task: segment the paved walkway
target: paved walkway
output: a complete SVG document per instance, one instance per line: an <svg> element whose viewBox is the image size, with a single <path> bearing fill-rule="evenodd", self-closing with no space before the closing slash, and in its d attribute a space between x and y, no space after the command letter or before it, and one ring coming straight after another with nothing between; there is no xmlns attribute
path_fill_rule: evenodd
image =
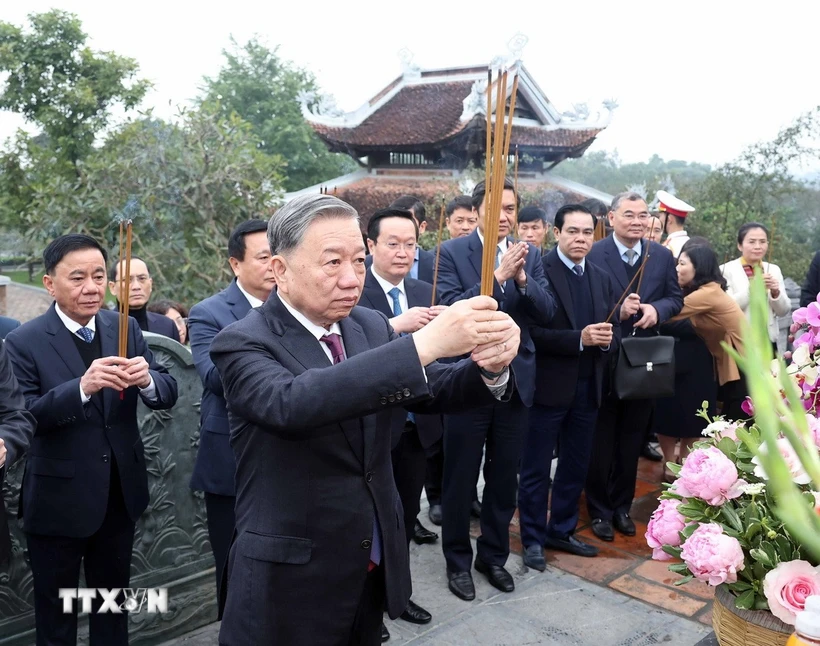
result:
<svg viewBox="0 0 820 646"><path fill-rule="evenodd" d="M658 465L642 461L636 504L633 508L640 535L630 539L621 538L602 547L602 554L591 560L548 551L549 568L543 574L524 567L520 557L521 548L516 518L511 526L513 551L506 565L516 581L516 592L505 595L489 585L481 574L474 573L477 597L470 603L459 600L447 590L444 561L440 545L411 545L411 569L413 574L414 600L433 614L434 621L428 626L417 626L401 621L387 622L392 637L388 644L396 645L484 646L543 644L551 646L647 646L653 644L666 644L670 646L716 646L710 627L711 592L702 585L674 588L675 575L666 571L666 565L651 562L642 534L657 497ZM214 624L167 643L162 646L217 646L218 624ZM588 531L588 519L582 518L578 529L585 538L600 545ZM428 527L433 527L426 518L427 504L423 502L422 517Z"/></svg>

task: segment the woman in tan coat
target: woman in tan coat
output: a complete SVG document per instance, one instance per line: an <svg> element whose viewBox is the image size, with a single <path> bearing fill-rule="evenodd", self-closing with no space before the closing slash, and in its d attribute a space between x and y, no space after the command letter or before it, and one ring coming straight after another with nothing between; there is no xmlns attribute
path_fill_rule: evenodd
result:
<svg viewBox="0 0 820 646"><path fill-rule="evenodd" d="M723 402L722 413L728 419L746 419L741 406L747 394L745 382L735 362L722 346L722 341L739 352L743 349L741 330L745 316L736 302L726 291L726 281L721 274L715 253L708 245L686 244L679 257L677 268L678 280L684 294L684 307L673 320L689 319L696 332L705 342L715 361L720 390L718 399Z"/></svg>

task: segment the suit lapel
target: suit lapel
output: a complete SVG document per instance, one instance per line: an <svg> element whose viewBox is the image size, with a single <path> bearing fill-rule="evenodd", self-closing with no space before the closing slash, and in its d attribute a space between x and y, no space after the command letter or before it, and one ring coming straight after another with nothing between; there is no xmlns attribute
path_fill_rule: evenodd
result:
<svg viewBox="0 0 820 646"><path fill-rule="evenodd" d="M405 279L405 287L408 305L408 308L417 307L430 307L430 302L428 298L425 303L424 296L419 288L417 283L410 282Z"/></svg>
<svg viewBox="0 0 820 646"><path fill-rule="evenodd" d="M86 370L85 364L73 340L72 335L63 323L56 312L53 303L47 313L47 319L46 331L49 336L49 342L56 355L63 361L70 372L75 377L80 378L85 374ZM92 396L91 401L98 409L101 415L103 412L103 405L100 397Z"/></svg>
<svg viewBox="0 0 820 646"><path fill-rule="evenodd" d="M272 332L281 338L281 345L305 370L328 367L332 365L320 342L300 323L294 318L283 304L277 294L273 292L261 309ZM353 452L359 461L364 465L364 451L361 427L357 419L339 422L343 432ZM343 329L343 341L347 358L362 351L362 341L357 338L360 334L367 350L364 332L357 326L359 335L352 330L346 336Z"/></svg>
<svg viewBox="0 0 820 646"><path fill-rule="evenodd" d="M475 270L477 278L477 282L481 280L482 268L483 246L476 230L470 234L468 244L470 252L469 255L470 260Z"/></svg>
<svg viewBox="0 0 820 646"><path fill-rule="evenodd" d="M118 330L114 329L113 325L99 314L96 315L96 328L97 332L100 336L101 348L101 357L117 356L118 352ZM109 388L102 389L103 396L102 409L104 419L108 419L117 404L120 396L119 392ZM126 358L132 355L131 349L135 347L130 334L128 336L128 347L126 353ZM131 329L129 325L129 333Z"/></svg>
<svg viewBox="0 0 820 646"><path fill-rule="evenodd" d="M376 432L375 424L371 423L362 425L360 420L350 420L342 423L342 427L349 442L365 468L370 464ZM367 339L361 326L348 316L340 321L340 324L346 357L350 358L358 354L365 352L370 349Z"/></svg>
<svg viewBox="0 0 820 646"><path fill-rule="evenodd" d="M602 280L598 273L598 271L592 263L586 262L587 274L590 281L591 289L593 296L593 320L596 322L603 322L608 313L607 309L609 305L606 300L603 288Z"/></svg>
<svg viewBox="0 0 820 646"><path fill-rule="evenodd" d="M232 314L236 320L241 320L250 311L251 307L247 299L239 288L235 279L229 286L226 291L226 301Z"/></svg>
<svg viewBox="0 0 820 646"><path fill-rule="evenodd" d="M605 249L606 261L612 272L613 276L620 287L620 293L626 289L629 282L624 263L620 256L618 248L611 236L607 240L607 245Z"/></svg>
<svg viewBox="0 0 820 646"><path fill-rule="evenodd" d="M376 279L372 273L372 269L367 270L363 294L373 308L390 318L394 316L391 306L388 302L386 295Z"/></svg>
<svg viewBox="0 0 820 646"><path fill-rule="evenodd" d="M572 329L576 328L574 312L574 308L566 273L563 263L554 250L546 258L546 271L549 277L550 281L563 305L564 309L567 314Z"/></svg>

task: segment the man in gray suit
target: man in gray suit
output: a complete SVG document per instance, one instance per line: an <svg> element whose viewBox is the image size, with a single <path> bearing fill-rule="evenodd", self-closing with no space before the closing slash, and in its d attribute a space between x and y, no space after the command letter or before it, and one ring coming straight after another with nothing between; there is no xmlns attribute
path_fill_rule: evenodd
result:
<svg viewBox="0 0 820 646"><path fill-rule="evenodd" d="M356 307L365 279L365 255L358 215L351 206L330 195L307 195L292 200L271 218L268 229L277 292L261 307L216 335L210 354L222 378L231 424L231 442L236 458L236 530L229 557L220 643L227 646L253 644L301 645L378 644L383 609L394 619L405 610L411 592L403 511L393 479L390 448L392 408L405 407L417 414L468 409L511 396L514 380L508 366L518 351L520 330L490 297L478 297L455 304L418 332L399 338L382 312ZM439 364L436 359L470 354L470 358L454 364Z"/></svg>

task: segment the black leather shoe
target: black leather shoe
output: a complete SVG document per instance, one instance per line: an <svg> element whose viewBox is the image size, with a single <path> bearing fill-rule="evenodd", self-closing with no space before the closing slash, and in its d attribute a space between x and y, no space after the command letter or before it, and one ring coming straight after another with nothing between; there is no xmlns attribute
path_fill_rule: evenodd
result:
<svg viewBox="0 0 820 646"><path fill-rule="evenodd" d="M438 534L428 530L421 524L419 520L415 521L413 540L418 544L424 544L435 543L438 539Z"/></svg>
<svg viewBox="0 0 820 646"><path fill-rule="evenodd" d="M442 524L442 508L441 504L434 504L429 507L428 514L429 519L434 525L439 526Z"/></svg>
<svg viewBox="0 0 820 646"><path fill-rule="evenodd" d="M545 547L550 549L562 551L584 557L594 557L599 553L599 549L592 545L583 542L571 535L566 538L559 538L547 536L545 542Z"/></svg>
<svg viewBox="0 0 820 646"><path fill-rule="evenodd" d="M400 616L401 619L410 623L421 625L430 623L432 617L430 613L416 604L412 600L408 600L406 608Z"/></svg>
<svg viewBox="0 0 820 646"><path fill-rule="evenodd" d="M663 457L659 451L653 447L649 443L645 443L641 452L641 456L651 461L655 462L659 462L663 460Z"/></svg>
<svg viewBox="0 0 820 646"><path fill-rule="evenodd" d="M614 527L621 533L627 536L635 536L636 532L636 528L634 523L631 519L628 514L623 513L619 514L614 514L613 521Z"/></svg>
<svg viewBox="0 0 820 646"><path fill-rule="evenodd" d="M491 585L503 592L509 593L514 591L515 588L512 576L508 573L504 567L500 566L487 564L478 558L475 558L475 569L486 576Z"/></svg>
<svg viewBox="0 0 820 646"><path fill-rule="evenodd" d="M382 643L387 642L390 638L390 634L384 623L382 623L381 628L381 641Z"/></svg>
<svg viewBox="0 0 820 646"><path fill-rule="evenodd" d="M596 537L604 541L614 541L614 533L613 526L611 521L598 518L592 520L592 524L591 528Z"/></svg>
<svg viewBox="0 0 820 646"><path fill-rule="evenodd" d="M538 545L531 545L526 548L523 557L523 562L525 566L544 572L546 568L546 563L543 552L543 548Z"/></svg>
<svg viewBox="0 0 820 646"><path fill-rule="evenodd" d="M473 500L471 506L471 515L476 518L480 518L481 516L482 504L477 500Z"/></svg>
<svg viewBox="0 0 820 646"><path fill-rule="evenodd" d="M448 586L451 592L456 596L466 601L471 601L475 599L475 589L473 580L470 572L452 572L447 570Z"/></svg>

